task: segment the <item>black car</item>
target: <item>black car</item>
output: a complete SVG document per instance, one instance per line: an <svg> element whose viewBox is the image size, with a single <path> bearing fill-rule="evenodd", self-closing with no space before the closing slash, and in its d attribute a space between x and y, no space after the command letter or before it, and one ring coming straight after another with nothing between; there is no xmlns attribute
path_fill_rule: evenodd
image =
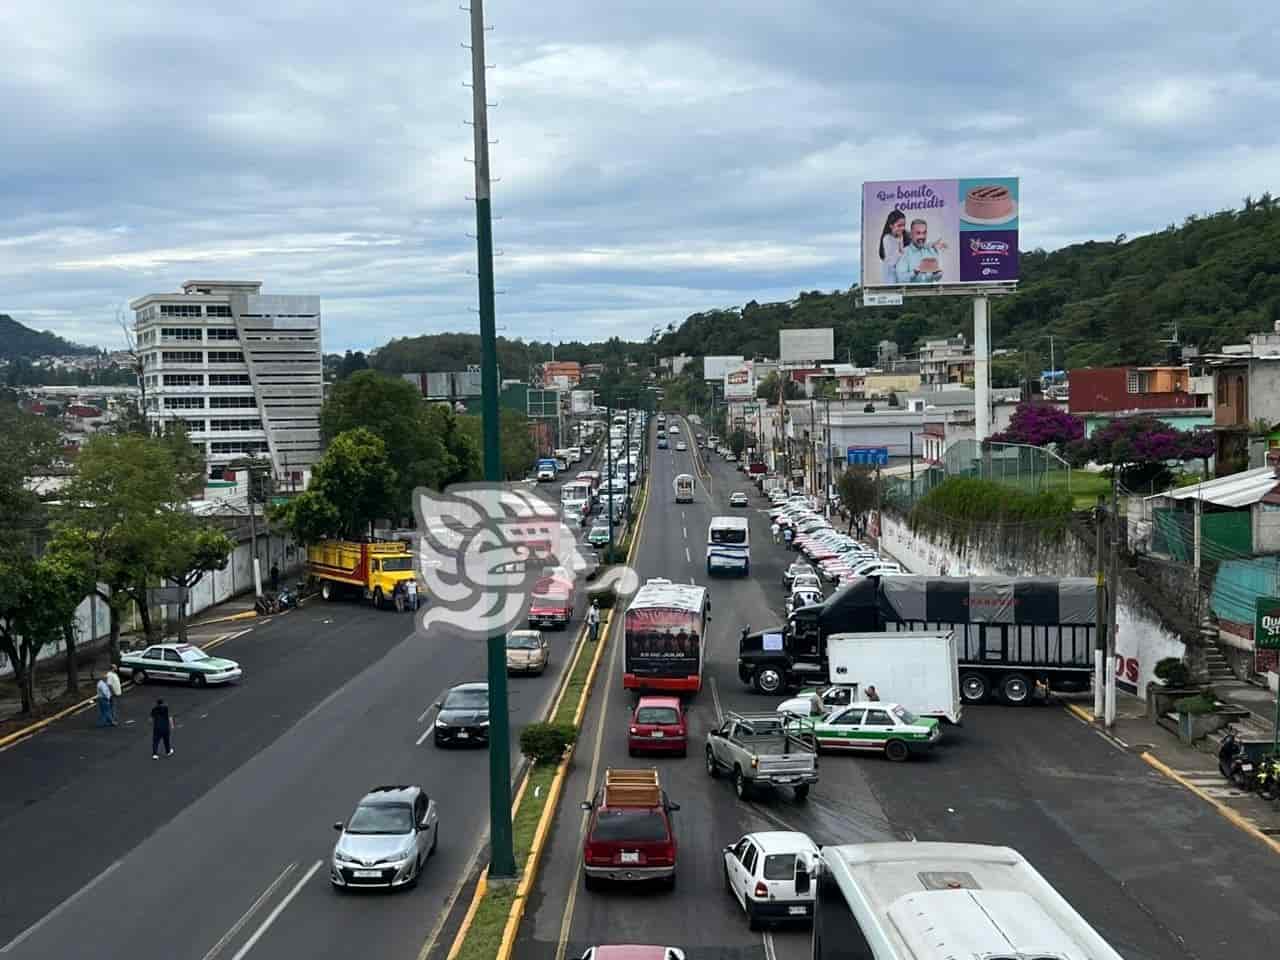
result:
<svg viewBox="0 0 1280 960"><path fill-rule="evenodd" d="M443 700L436 705L438 709L435 721L434 738L437 747L452 745L474 745L487 746L489 731L489 709L488 686L486 682L471 682L458 685L450 689Z"/></svg>

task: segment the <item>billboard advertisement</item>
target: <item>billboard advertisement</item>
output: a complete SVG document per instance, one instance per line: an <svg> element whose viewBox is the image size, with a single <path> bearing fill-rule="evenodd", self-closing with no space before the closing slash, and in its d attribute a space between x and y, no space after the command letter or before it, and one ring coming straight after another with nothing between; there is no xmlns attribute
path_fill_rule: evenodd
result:
<svg viewBox="0 0 1280 960"><path fill-rule="evenodd" d="M625 672L650 675L695 676L700 673L701 641L698 630L701 617L685 610L639 608L628 610L625 616Z"/></svg>
<svg viewBox="0 0 1280 960"><path fill-rule="evenodd" d="M570 412L576 415L589 414L592 412L594 404L594 390L573 390L570 394Z"/></svg>
<svg viewBox="0 0 1280 960"><path fill-rule="evenodd" d="M754 366L752 362L746 361L728 369L724 376L724 397L725 401L751 399L755 397L756 391L756 384L754 374Z"/></svg>
<svg viewBox="0 0 1280 960"><path fill-rule="evenodd" d="M807 364L828 361L835 359L833 328L814 328L812 329L785 329L779 331L779 355L782 363Z"/></svg>
<svg viewBox="0 0 1280 960"><path fill-rule="evenodd" d="M990 176L986 178L865 182L862 197L862 287L871 287L1010 282L1018 280L1019 179Z"/></svg>
<svg viewBox="0 0 1280 960"><path fill-rule="evenodd" d="M744 357L740 355L736 356L721 355L723 356L707 356L703 358L704 380L708 381L721 382L728 371L732 368L740 366L744 362Z"/></svg>

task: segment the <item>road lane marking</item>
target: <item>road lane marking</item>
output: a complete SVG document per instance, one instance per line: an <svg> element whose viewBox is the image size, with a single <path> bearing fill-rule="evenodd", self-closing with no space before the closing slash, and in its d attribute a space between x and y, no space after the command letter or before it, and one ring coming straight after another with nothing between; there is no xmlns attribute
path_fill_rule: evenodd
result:
<svg viewBox="0 0 1280 960"><path fill-rule="evenodd" d="M422 723L430 712L435 709L437 704L442 702L449 688L445 688L433 701L431 701L417 719L417 723Z"/></svg>
<svg viewBox="0 0 1280 960"><path fill-rule="evenodd" d="M324 863L318 859L264 920L249 939L234 956L232 960L242 960L263 935L320 868Z"/></svg>
<svg viewBox="0 0 1280 960"><path fill-rule="evenodd" d="M251 627L234 632L220 635L209 642L203 645L202 649L206 651L215 647L223 643L240 637L252 632L253 628Z"/></svg>
<svg viewBox="0 0 1280 960"><path fill-rule="evenodd" d="M682 527L682 531L684 538L688 537L687 531L687 527Z"/></svg>
<svg viewBox="0 0 1280 960"><path fill-rule="evenodd" d="M776 960L776 953L774 947L774 943L771 932L765 931L762 936L763 946L765 954L766 960Z"/></svg>
<svg viewBox="0 0 1280 960"><path fill-rule="evenodd" d="M714 677L711 677L709 680L713 703L717 716L717 725L723 720L723 713L718 693L718 686Z"/></svg>
<svg viewBox="0 0 1280 960"><path fill-rule="evenodd" d="M784 830L799 833L805 833L797 827L790 824L772 811L753 802L748 802L746 805L756 814Z"/></svg>
<svg viewBox="0 0 1280 960"><path fill-rule="evenodd" d="M685 549L686 559L686 563L691 563L691 553L687 545Z"/></svg>
<svg viewBox="0 0 1280 960"><path fill-rule="evenodd" d="M291 862L284 869L267 887L239 919L214 945L205 955L203 960L213 960L238 933L276 889L292 872L296 867L296 862Z"/></svg>
<svg viewBox="0 0 1280 960"><path fill-rule="evenodd" d="M121 866L123 860L116 860L90 881L44 916L29 927L0 949L0 952L8 952L13 948L19 945L49 922L53 920L80 898L86 894Z"/></svg>

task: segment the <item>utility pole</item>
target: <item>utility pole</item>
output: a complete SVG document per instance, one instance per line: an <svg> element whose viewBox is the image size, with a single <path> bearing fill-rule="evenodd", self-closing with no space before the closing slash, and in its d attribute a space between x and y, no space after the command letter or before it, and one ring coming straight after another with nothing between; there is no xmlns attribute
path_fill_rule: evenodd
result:
<svg viewBox="0 0 1280 960"><path fill-rule="evenodd" d="M832 451L830 411L830 398L825 401L826 422L825 426L826 472L823 494L824 502L824 516L830 519L831 507L829 489L833 481L831 449Z"/></svg>
<svg viewBox="0 0 1280 960"><path fill-rule="evenodd" d="M495 306L490 181L483 0L470 0L470 39L472 79L478 291L482 356L482 413L485 480L491 483L502 482L498 396ZM489 781L491 861L488 874L495 878L513 878L516 874L512 835L509 730L505 638L500 632L487 638L487 669L490 706Z"/></svg>
<svg viewBox="0 0 1280 960"><path fill-rule="evenodd" d="M1114 727L1116 703L1116 655L1118 632L1117 606L1120 581L1120 544L1123 530L1118 509L1118 483L1119 473L1117 466L1113 464L1113 486L1111 516L1110 570L1110 588L1107 595L1109 624L1106 669L1106 694L1104 706L1105 726L1110 728Z"/></svg>
<svg viewBox="0 0 1280 960"><path fill-rule="evenodd" d="M613 420L612 408L613 396L611 391L606 401L606 450L607 472L605 483L607 524L609 537L608 542L608 552L606 556L606 563L611 562L614 548L614 505L612 488L613 472L613 442L612 438Z"/></svg>
<svg viewBox="0 0 1280 960"><path fill-rule="evenodd" d="M1094 678L1094 718L1103 717L1105 710L1105 672L1107 637L1106 563L1104 530L1105 504L1104 495L1098 494L1094 512L1095 520L1096 598L1095 623Z"/></svg>

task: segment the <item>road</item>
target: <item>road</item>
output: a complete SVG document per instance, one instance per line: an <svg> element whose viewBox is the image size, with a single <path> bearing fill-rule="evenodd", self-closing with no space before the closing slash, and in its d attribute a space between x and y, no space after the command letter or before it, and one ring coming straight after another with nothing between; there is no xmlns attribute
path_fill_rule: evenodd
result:
<svg viewBox="0 0 1280 960"><path fill-rule="evenodd" d="M91 711L69 719L0 754L0 840L16 869L0 895L0 952L14 956L221 960L331 956L415 957L447 909L487 830L488 759L484 751L440 751L430 741L434 704L451 684L485 677L485 647L442 629L417 637L408 616L315 599L300 609L261 623L217 648L246 669L242 683L225 688L148 687L128 691L120 704L125 727L98 731ZM438 800L443 828L439 850L417 889L390 895L335 895L327 875L335 821L344 820L368 787L396 782L421 783ZM541 716L552 695L577 625L551 634L553 668L544 676L510 680L513 751L519 725ZM151 760L147 711L156 695L165 696L178 720L174 756Z"/></svg>
<svg viewBox="0 0 1280 960"><path fill-rule="evenodd" d="M743 804L724 781L707 777L697 748L685 759L654 759L665 787L682 808L675 816L680 853L678 890L584 892L579 865L584 816L576 803L591 796L608 766L635 766L626 753L625 732L633 695L621 689L620 645L615 634L588 711L572 771L515 952L523 960L571 959L593 944L638 942L681 946L691 960L754 958L797 960L810 954L807 930L750 933L740 907L723 891L720 851L747 830L799 828L821 844L914 838L1011 844L1028 857L1128 960L1229 956L1249 960L1275 952L1262 932L1280 920L1270 893L1280 881L1280 866L1271 853L1220 818L1200 801L1092 731L1058 707L966 709L966 724L948 730L948 744L933 757L897 766L879 758L823 758L820 782L803 805L785 793ZM792 555L770 542L765 502L733 467L711 454L712 484L700 484L694 505L671 504L673 476L692 471L689 454L670 451L655 454L651 503L636 558L639 575L690 579L710 586L715 617L706 651L703 692L691 702L691 732L697 743L722 709L757 710L774 706L744 689L736 674L736 641L741 628L778 622L783 598L780 575ZM711 515L729 513L728 493L743 488L751 494L752 577L708 580L704 564L705 531Z"/></svg>

